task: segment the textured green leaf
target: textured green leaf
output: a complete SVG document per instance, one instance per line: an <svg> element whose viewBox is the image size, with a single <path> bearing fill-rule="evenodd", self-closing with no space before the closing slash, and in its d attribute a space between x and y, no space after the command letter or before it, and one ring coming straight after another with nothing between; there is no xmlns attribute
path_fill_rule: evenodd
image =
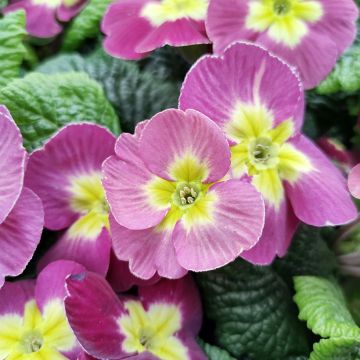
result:
<svg viewBox="0 0 360 360"><path fill-rule="evenodd" d="M354 342L354 339L340 338L332 338L330 339L323 339L318 343L314 345L314 350L311 354L309 360L360 360L360 342Z"/></svg>
<svg viewBox="0 0 360 360"><path fill-rule="evenodd" d="M104 125L116 134L120 131L117 118L113 108L107 100L100 85L83 73L67 73L59 75L48 75L33 73L24 78L14 80L0 90L0 103L6 105L20 128L24 138L24 144L28 150L33 150L38 147L48 138L60 128L70 122L89 121Z"/></svg>
<svg viewBox="0 0 360 360"><path fill-rule="evenodd" d="M101 83L107 97L115 109L121 121L122 127L124 131L132 132L135 126L138 122L149 118L160 111L173 107L177 107L177 101L179 94L180 83L165 81L156 77L151 73L145 71L141 72L136 63L123 61L109 56L101 52L98 52L85 59L77 55L64 55L53 59L47 62L37 69L37 71L48 73L57 73L71 70L88 72L89 76Z"/></svg>
<svg viewBox="0 0 360 360"><path fill-rule="evenodd" d="M230 356L228 352L215 346L206 343L200 340L199 342L209 360L234 360L236 359L231 356Z"/></svg>
<svg viewBox="0 0 360 360"><path fill-rule="evenodd" d="M279 273L291 283L294 275L307 275L328 276L333 274L337 269L337 263L335 254L329 249L326 241L332 240L333 235L332 233L333 229L323 229L305 225L301 225L294 236L290 249L284 258L275 261L274 266Z"/></svg>
<svg viewBox="0 0 360 360"><path fill-rule="evenodd" d="M63 50L69 51L74 50L80 46L85 39L96 37L100 32L100 23L103 16L108 6L112 0L90 0L84 9L80 13L73 21L70 25L65 35L63 45Z"/></svg>
<svg viewBox="0 0 360 360"><path fill-rule="evenodd" d="M255 267L242 261L237 261L221 269L198 275L197 280L202 292L206 317L214 322L217 345L226 350L233 356L238 358L245 354L257 360L280 360L289 356L306 355L308 350L306 338L306 332L302 324L297 319L295 305L292 301L288 287L276 272L269 267Z"/></svg>
<svg viewBox="0 0 360 360"><path fill-rule="evenodd" d="M360 331L347 308L345 299L341 289L336 283L328 279L312 276L299 276L294 278L296 293L294 299L300 309L299 318L307 322L308 327L315 333L323 337L346 337L360 340Z"/></svg>
<svg viewBox="0 0 360 360"><path fill-rule="evenodd" d="M25 13L21 11L10 13L0 20L0 87L6 84L10 79L18 77L21 64L26 54L26 49L23 44L23 40L26 34L25 27Z"/></svg>

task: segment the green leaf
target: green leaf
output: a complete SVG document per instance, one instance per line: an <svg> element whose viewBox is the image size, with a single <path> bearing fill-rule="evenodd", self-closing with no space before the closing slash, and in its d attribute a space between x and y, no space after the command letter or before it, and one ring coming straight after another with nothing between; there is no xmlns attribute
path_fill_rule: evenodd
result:
<svg viewBox="0 0 360 360"><path fill-rule="evenodd" d="M56 73L73 70L87 72L89 76L101 83L108 99L115 109L121 121L122 127L124 131L132 132L136 124L143 120L148 119L157 113L167 108L176 107L179 94L180 82L170 82L158 78L151 73L145 71L141 72L136 63L123 61L109 56L99 51L87 58L82 58L77 55L64 55L53 59L47 62L37 69L37 71L48 73Z"/></svg>
<svg viewBox="0 0 360 360"><path fill-rule="evenodd" d="M0 103L7 106L19 127L23 135L25 147L30 151L39 147L47 139L60 128L69 122L91 121L107 127L116 134L119 132L118 120L112 107L106 98L100 85L83 73L67 73L59 75L48 75L33 73L24 78L14 80L0 91Z"/></svg>
<svg viewBox="0 0 360 360"><path fill-rule="evenodd" d="M341 338L333 338L329 339L323 339L318 343L314 345L314 350L311 354L309 360L360 360L360 343L355 343L353 339Z"/></svg>
<svg viewBox="0 0 360 360"><path fill-rule="evenodd" d="M294 299L300 310L299 318L307 322L308 327L315 333L323 337L346 337L360 340L360 331L346 306L346 302L343 294L339 286L334 282L327 279L313 276L299 276L294 278L296 293Z"/></svg>
<svg viewBox="0 0 360 360"><path fill-rule="evenodd" d="M356 92L360 90L360 43L350 48L340 59L337 63L334 69L331 73L317 88L317 92L320 94L332 94L338 92L342 92L351 93Z"/></svg>
<svg viewBox="0 0 360 360"><path fill-rule="evenodd" d="M246 354L257 360L276 360L283 359L289 356L306 355L308 351L306 336L306 331L303 326L298 320L295 305L292 301L289 289L285 283L276 272L269 267L256 267L242 261L237 261L221 269L197 275L198 283L202 292L206 317L213 321L215 329L215 337L219 346L227 351L237 359Z"/></svg>
<svg viewBox="0 0 360 360"><path fill-rule="evenodd" d="M229 353L224 350L212 345L206 343L201 340L199 340L199 342L209 360L236 360L236 359L229 355Z"/></svg>
<svg viewBox="0 0 360 360"><path fill-rule="evenodd" d="M26 34L25 27L25 13L21 10L16 12L11 12L2 19L0 21L0 87L5 85L10 80L19 76L20 66L26 54L26 49L23 44L23 40Z"/></svg>
<svg viewBox="0 0 360 360"><path fill-rule="evenodd" d="M103 16L108 6L113 0L90 0L83 10L80 13L72 22L69 27L65 35L63 45L63 50L67 51L71 51L76 49L82 44L85 39L96 37L100 32L100 23Z"/></svg>

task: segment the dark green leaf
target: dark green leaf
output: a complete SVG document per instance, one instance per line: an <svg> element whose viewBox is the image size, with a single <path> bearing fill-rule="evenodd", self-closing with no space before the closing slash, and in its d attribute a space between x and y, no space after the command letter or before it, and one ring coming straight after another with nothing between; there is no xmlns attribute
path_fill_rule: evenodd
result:
<svg viewBox="0 0 360 360"><path fill-rule="evenodd" d="M199 342L209 360L234 360L236 359L229 355L229 353L224 350L212 345L206 343L200 340Z"/></svg>

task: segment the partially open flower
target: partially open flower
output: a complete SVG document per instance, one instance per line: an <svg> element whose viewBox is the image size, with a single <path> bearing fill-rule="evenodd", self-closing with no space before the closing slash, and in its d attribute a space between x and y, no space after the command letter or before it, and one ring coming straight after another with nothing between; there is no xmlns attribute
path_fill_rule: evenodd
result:
<svg viewBox="0 0 360 360"><path fill-rule="evenodd" d="M205 360L206 358L195 339L201 327L202 317L201 303L197 288L189 276L179 280L162 280L153 286L145 287L139 287L139 297L122 297L118 298L111 288L102 277L94 273L85 273L70 277L67 281L68 295L65 300L66 311L69 322L81 345L88 353L97 358L104 359L168 360L172 359L191 360Z"/></svg>
<svg viewBox="0 0 360 360"><path fill-rule="evenodd" d="M87 0L11 0L8 6L2 11L5 13L22 9L24 9L26 13L26 29L30 35L40 38L47 38L55 36L61 32L62 27L58 21L65 22L69 21L73 17L86 5Z"/></svg>
<svg viewBox="0 0 360 360"><path fill-rule="evenodd" d="M223 179L230 169L230 153L228 143L222 131L209 119L197 111L189 110L185 112L171 108L156 115L151 120L138 125L135 135L121 134L115 146L115 155L105 161L103 167L104 177L103 181L112 214L110 219L114 251L119 259L129 261L130 269L139 278L149 279L157 272L161 277L178 278L184 275L187 270L202 271L209 270L225 265L256 244L262 232L264 217L264 206L260 195L248 181Z"/></svg>
<svg viewBox="0 0 360 360"><path fill-rule="evenodd" d="M185 46L197 44L205 44L210 42L206 35L204 22L207 12L208 4L208 0L118 0L110 5L103 19L102 29L106 36L104 47L109 54L125 59L134 60L139 59L147 55L154 50L165 45L180 46Z"/></svg>

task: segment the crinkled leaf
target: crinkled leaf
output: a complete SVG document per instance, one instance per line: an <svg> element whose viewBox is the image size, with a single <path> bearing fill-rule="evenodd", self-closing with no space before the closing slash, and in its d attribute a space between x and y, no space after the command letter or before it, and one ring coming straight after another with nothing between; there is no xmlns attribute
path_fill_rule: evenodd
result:
<svg viewBox="0 0 360 360"><path fill-rule="evenodd" d="M343 294L338 284L325 278L310 276L296 276L294 280L296 292L294 299L300 310L299 318L307 322L308 327L315 333L323 337L343 337L352 338L360 340L360 331L346 306L346 302Z"/></svg>
<svg viewBox="0 0 360 360"><path fill-rule="evenodd" d="M5 85L10 80L19 76L20 66L26 54L26 49L23 44L23 40L26 34L25 27L25 13L22 11L18 11L10 13L0 20L0 87Z"/></svg>
<svg viewBox="0 0 360 360"><path fill-rule="evenodd" d="M63 48L64 50L69 51L74 50L80 46L85 39L96 37L100 32L100 23L103 16L108 6L112 0L90 0L84 9L80 13L72 22L69 27L64 37Z"/></svg>
<svg viewBox="0 0 360 360"><path fill-rule="evenodd" d="M104 90L107 97L116 110L121 121L123 130L132 132L136 124L141 121L149 118L155 114L165 109L173 107L177 107L177 101L179 93L180 83L165 81L145 71L141 72L136 63L123 61L109 56L101 52L97 52L85 59L77 55L65 55L52 59L37 69L37 71L48 73L56 73L70 70L83 71L87 72L91 77L103 85Z"/></svg>
<svg viewBox="0 0 360 360"><path fill-rule="evenodd" d="M209 360L235 360L228 352L216 346L211 345L202 341L203 340L199 340L199 342Z"/></svg>
<svg viewBox="0 0 360 360"><path fill-rule="evenodd" d="M360 360L360 342L357 342L350 338L332 338L330 339L323 339L318 343L314 345L314 350L311 354L309 360Z"/></svg>
<svg viewBox="0 0 360 360"><path fill-rule="evenodd" d="M14 80L0 91L0 103L6 105L20 128L24 139L24 144L28 150L33 150L39 146L61 127L70 122L89 121L105 126L117 135L119 131L118 120L113 108L106 98L100 85L83 73L67 73L59 75L48 75L33 73L24 78Z"/></svg>
<svg viewBox="0 0 360 360"><path fill-rule="evenodd" d="M256 267L242 261L237 261L221 269L197 275L198 283L202 292L206 317L212 320L215 325L215 337L218 345L226 350L233 356L238 358L245 354L256 359L279 360L291 355L306 355L308 350L305 328L298 320L295 305L292 301L289 289L285 283L276 272L269 267Z"/></svg>

